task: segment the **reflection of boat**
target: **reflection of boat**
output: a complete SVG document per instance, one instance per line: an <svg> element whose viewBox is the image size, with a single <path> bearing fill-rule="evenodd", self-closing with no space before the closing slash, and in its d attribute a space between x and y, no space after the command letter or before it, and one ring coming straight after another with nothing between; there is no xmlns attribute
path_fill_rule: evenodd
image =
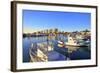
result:
<svg viewBox="0 0 100 73"><path fill-rule="evenodd" d="M49 45L46 43L43 42L41 43L32 44L30 50L30 56L31 62L42 62L53 61L61 59L64 60L65 58L66 57L61 54L55 51L54 50L53 46L49 44Z"/></svg>
<svg viewBox="0 0 100 73"><path fill-rule="evenodd" d="M68 48L68 53L73 53L71 52L75 51L81 47L71 46L65 46L65 48Z"/></svg>

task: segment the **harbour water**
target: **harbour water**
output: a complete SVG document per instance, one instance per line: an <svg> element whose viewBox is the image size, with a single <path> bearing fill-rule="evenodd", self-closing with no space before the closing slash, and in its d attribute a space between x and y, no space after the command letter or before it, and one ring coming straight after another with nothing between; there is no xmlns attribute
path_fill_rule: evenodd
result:
<svg viewBox="0 0 100 73"><path fill-rule="evenodd" d="M60 58L55 61L67 60L69 59L72 60L80 60L87 59L91 59L91 51L90 47L75 47L69 46L63 47L59 47L57 41L59 40L55 38L56 39L50 39L49 41L53 43L54 51L55 51L61 54L61 56L59 57ZM23 38L23 62L30 62L29 50L31 45L31 43L32 43L47 42L47 37L45 36L41 36L43 37L27 37ZM62 40L67 41L67 38L65 37L62 38L64 39ZM63 36L58 36L61 37ZM61 58L64 57L63 59Z"/></svg>

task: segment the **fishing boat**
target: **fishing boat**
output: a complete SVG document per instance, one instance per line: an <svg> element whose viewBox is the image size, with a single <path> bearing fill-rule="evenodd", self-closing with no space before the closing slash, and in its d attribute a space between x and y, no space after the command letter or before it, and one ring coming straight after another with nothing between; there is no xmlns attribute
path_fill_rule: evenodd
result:
<svg viewBox="0 0 100 73"><path fill-rule="evenodd" d="M87 41L85 41L81 39L77 39L76 37L68 36L68 41L64 43L66 44L64 45L71 46L84 47L88 46L89 44L89 40L87 44Z"/></svg>
<svg viewBox="0 0 100 73"><path fill-rule="evenodd" d="M67 42L65 42L61 40L58 41L58 46L61 47L69 46L82 47L86 47L90 45L90 40L86 39L88 40L84 40L84 39L85 38L81 37L80 38L74 35L75 36L68 35L67 38Z"/></svg>

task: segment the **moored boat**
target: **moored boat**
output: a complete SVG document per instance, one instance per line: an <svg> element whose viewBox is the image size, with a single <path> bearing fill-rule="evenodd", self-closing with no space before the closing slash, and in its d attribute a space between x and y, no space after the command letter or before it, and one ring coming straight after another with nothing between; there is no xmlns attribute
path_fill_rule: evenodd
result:
<svg viewBox="0 0 100 73"><path fill-rule="evenodd" d="M70 35L68 35L68 37L66 38L68 38L67 42L62 41L58 41L58 46L62 47L69 46L82 47L88 47L90 44L90 40L86 39L88 40L84 40L84 38L82 38L80 39L74 36L74 37Z"/></svg>
<svg viewBox="0 0 100 73"><path fill-rule="evenodd" d="M87 47L88 45L87 41L81 40L83 39L78 39L74 37L70 36L68 36L68 40L69 41L65 42L65 45L69 46L73 46L82 47Z"/></svg>

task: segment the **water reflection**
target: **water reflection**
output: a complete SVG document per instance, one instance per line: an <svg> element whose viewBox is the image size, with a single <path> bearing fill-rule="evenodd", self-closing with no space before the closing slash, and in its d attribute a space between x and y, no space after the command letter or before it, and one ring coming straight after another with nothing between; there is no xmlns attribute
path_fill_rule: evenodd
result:
<svg viewBox="0 0 100 73"><path fill-rule="evenodd" d="M70 46L66 46L64 47L68 49L68 53L73 53L71 52L75 51L81 47Z"/></svg>
<svg viewBox="0 0 100 73"><path fill-rule="evenodd" d="M29 49L31 45L31 43L36 43L47 42L47 38L48 40L50 40L48 41L53 43L54 51L61 55L58 60L57 58L55 61L59 60L57 61L64 60L77 60L86 59L90 59L91 58L91 54L90 47L79 47L65 46L58 46L58 40L60 39L57 39L63 37L64 39L62 40L67 41L67 37L65 36L60 36L52 37L51 39L51 37L48 39L48 37L46 36L43 37L34 37L26 38L28 37L24 38L23 39L23 62L30 62Z"/></svg>

